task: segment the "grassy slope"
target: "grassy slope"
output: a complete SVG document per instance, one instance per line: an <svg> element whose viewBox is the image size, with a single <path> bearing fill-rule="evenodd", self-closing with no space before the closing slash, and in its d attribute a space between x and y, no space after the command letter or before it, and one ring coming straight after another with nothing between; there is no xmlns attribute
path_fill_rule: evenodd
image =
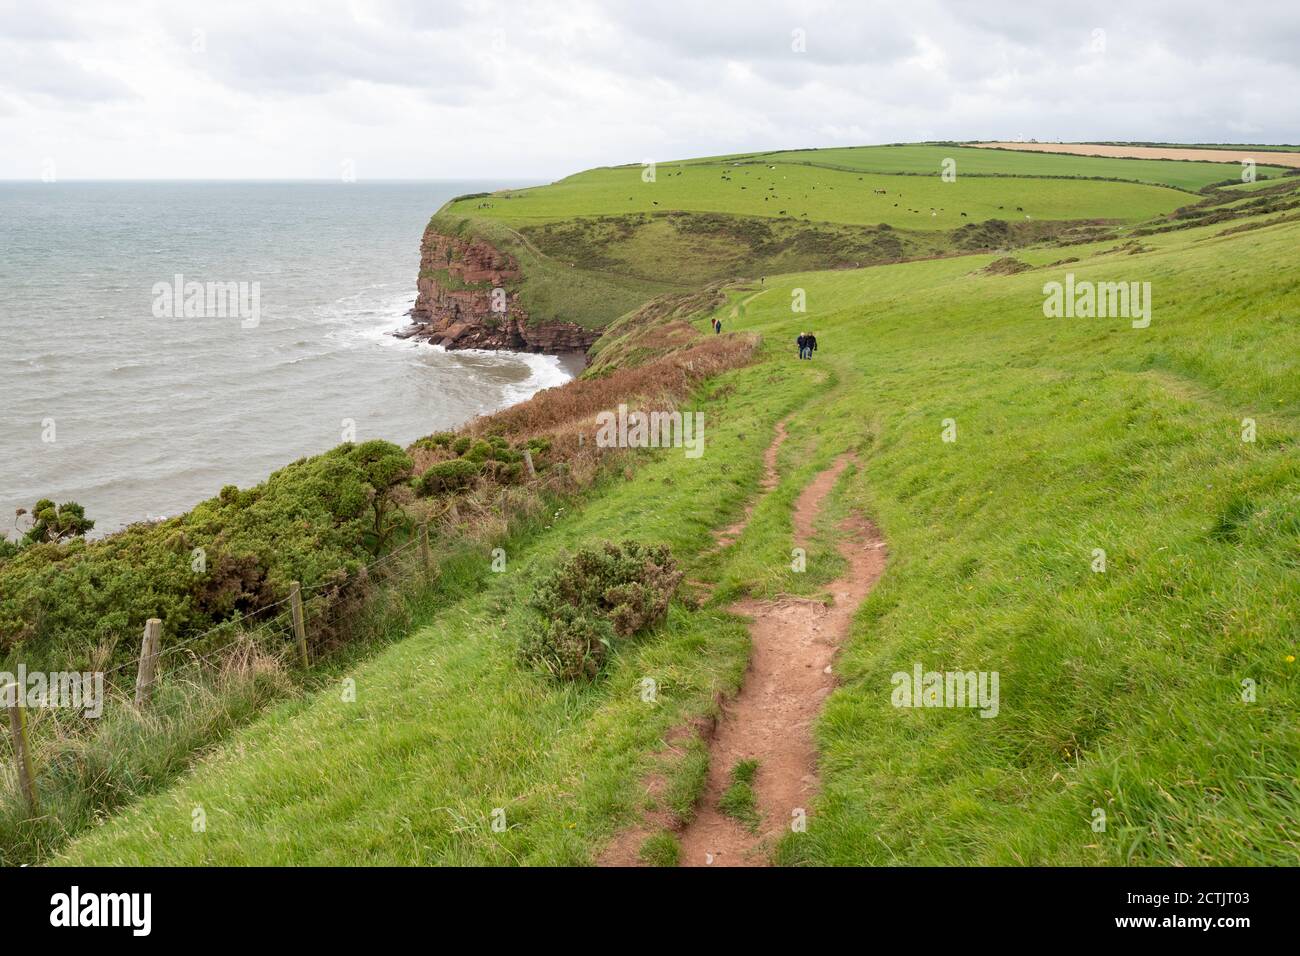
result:
<svg viewBox="0 0 1300 956"><path fill-rule="evenodd" d="M527 277L519 289L524 308L537 321L564 321L599 329L661 292L685 291L719 279L935 256L953 251L953 230L995 218L1038 229L1049 221L1085 217L1133 221L1168 212L1193 200L1184 191L1238 176L1232 164L1123 160L923 145L783 152L660 164L654 184L643 182L641 167L602 168L577 174L550 186L466 198L446 205L431 222L439 231L477 234L518 258ZM686 231L664 217L673 210L714 215L712 229ZM958 162L958 181L944 184L938 176L941 160L951 154ZM1039 178L1059 176L1117 178L1128 182ZM894 231L882 237L881 223Z"/></svg>
<svg viewBox="0 0 1300 956"><path fill-rule="evenodd" d="M1211 184L1240 178L1241 169L1238 164L1211 162L1172 161L1073 156L1066 154L1037 153L946 145L901 145L835 148L783 151L753 155L754 159L775 163L805 163L877 173L904 173L938 176L945 158L955 159L957 175L1003 175L1057 177L1101 177L1170 186L1194 191ZM1260 178L1281 174L1281 167L1258 167Z"/></svg>
<svg viewBox="0 0 1300 956"><path fill-rule="evenodd" d="M589 508L560 518L534 545L509 556L508 571L404 641L356 669L357 703L343 703L337 690L323 692L305 706L284 706L236 737L177 788L149 798L73 846L66 859L87 863L582 863L636 806L641 776L656 763L650 755L667 729L713 707L713 694L737 687L749 643L742 623L716 610L691 611L676 605L664 629L616 662L608 676L594 687L561 689L516 665L514 647L533 572L547 567L561 550L603 538L635 537L668 542L683 556L706 546L710 528L734 514L757 482L759 457L774 415L818 387L819 379L795 384L785 394L769 395L759 387L770 371L759 366L738 373L744 392L708 400L710 409L726 408L727 431L709 435L709 453L700 460L665 454L629 480L615 479ZM649 674L659 683L659 704L642 703L639 681ZM202 805L209 823L204 834L191 833L191 811ZM505 807L509 829L501 835L490 830L490 813Z"/></svg>
<svg viewBox="0 0 1300 956"><path fill-rule="evenodd" d="M429 224L440 232L450 235L476 235L514 257L529 280L520 287L521 301L529 315L551 321L573 322L586 328L602 328L614 317L630 310L658 294L683 288L677 283L659 278L648 279L579 267L574 263L543 254L521 234L507 223L474 217L454 210L463 205L473 208L476 201L466 201L441 210ZM438 279L447 282L445 274Z"/></svg>
<svg viewBox="0 0 1300 956"><path fill-rule="evenodd" d="M1246 193L1279 186L1286 182L1300 186L1300 178L1288 177L1287 181L1276 178L1261 178L1251 182L1236 183L1228 187L1224 187L1227 191L1235 193L1240 192Z"/></svg>
<svg viewBox="0 0 1300 956"><path fill-rule="evenodd" d="M1188 201L1186 194L1169 188L1126 182L978 177L957 176L956 182L944 183L937 174L923 177L850 172L797 164L716 164L682 163L657 166L655 183L643 182L640 167L597 168L544 187L504 191L486 200L468 199L451 204L446 211L516 224L561 220L574 217L679 210L771 217L805 218L809 221L864 225L885 223L899 228L949 228L993 218L1074 219L1087 209L1087 217L1133 221L1169 212Z"/></svg>
<svg viewBox="0 0 1300 956"><path fill-rule="evenodd" d="M1159 238L1142 257L1099 255L1068 266L1081 278L1151 280L1157 304L1151 329L1134 331L1124 321L1044 319L1040 284L1063 273L1062 267L1005 278L968 276L969 262L924 263L851 274L792 277L782 285L805 288L823 353L857 381L823 427L831 444L875 436L857 499L882 521L894 553L889 575L868 606L841 668L847 686L832 698L821 726L826 792L810 841L790 853L822 862L1292 862L1300 858L1296 645L1300 627L1300 383L1297 279L1277 270L1300 231L1293 225L1216 240L1211 230ZM999 670L1003 712L993 721L950 711L897 711L889 706L890 675L920 660L927 669ZM762 329L795 332L782 288L750 304L749 319ZM1239 697L1243 678L1259 682L1259 702L1245 705ZM1105 835L1090 831L1091 811L1100 806L1110 817ZM1260 423L1257 443L1239 440L1244 416ZM1090 573L1093 547L1109 553L1106 574ZM958 443L940 442L941 421L958 421ZM1042 263L1056 257L1052 251L1021 257Z"/></svg>
<svg viewBox="0 0 1300 956"><path fill-rule="evenodd" d="M819 724L824 792L806 836L790 838L781 855L787 862L1294 863L1300 856L1300 734L1296 636L1300 631L1300 326L1300 281L1282 268L1300 236L1295 223L1215 238L1218 226L1147 237L1140 256L1108 252L1112 245L1071 247L1079 262L1053 268L1059 248L1017 253L1040 269L1008 277L979 273L990 255L769 279L727 325L765 331L769 362L722 377L707 397L709 452L698 461L663 452L512 558L511 572L357 671L359 704L343 704L333 692L259 722L181 785L145 801L71 847L67 862L584 862L631 812L664 729L708 707L711 689L733 687L744 665L744 631L718 610L675 607L663 634L638 646L595 688L558 690L513 666L510 635L532 569L581 540L630 535L669 542L688 562L754 489L772 422L795 409L779 488L760 504L743 539L718 558L695 558L695 574L719 582L714 608L739 593L812 592L839 569L824 536L810 554L809 575L789 573L790 503L800 487L839 450L858 447L865 466L837 488L835 508L865 507L890 539L891 568L862 611L838 669L844 681ZM1069 268L1080 278L1151 281L1156 304L1151 328L1135 331L1125 320L1044 319L1041 286ZM891 674L920 660L926 668L999 670L1001 714L890 708ZM814 363L792 361L792 335L811 326L822 344ZM635 691L642 675L661 677L661 706L642 705ZM512 829L492 834L487 815L504 805ZM208 833L189 832L193 805L206 807ZM792 289L806 291L809 313L791 314ZM1242 418L1258 420L1258 441L1240 441ZM943 418L957 419L958 442L940 441ZM1258 702L1241 702L1241 679L1258 682ZM1095 547L1109 556L1105 574L1090 572ZM1107 810L1107 832L1092 832L1093 808Z"/></svg>

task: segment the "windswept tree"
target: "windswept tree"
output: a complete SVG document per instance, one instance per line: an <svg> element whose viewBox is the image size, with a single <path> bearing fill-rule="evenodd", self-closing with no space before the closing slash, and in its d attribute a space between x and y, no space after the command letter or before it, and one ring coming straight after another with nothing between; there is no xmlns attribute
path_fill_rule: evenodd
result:
<svg viewBox="0 0 1300 956"><path fill-rule="evenodd" d="M367 542L370 551L376 555L382 553L394 531L401 526L404 515L393 493L411 477L413 462L400 447L384 440L371 440L357 446L348 453L354 465L358 467L371 489L370 502L373 519Z"/></svg>
<svg viewBox="0 0 1300 956"><path fill-rule="evenodd" d="M33 524L24 537L24 542L29 544L52 543L83 536L94 527L94 521L86 518L84 507L75 502L67 502L57 506L51 499L40 499L33 507L31 513Z"/></svg>

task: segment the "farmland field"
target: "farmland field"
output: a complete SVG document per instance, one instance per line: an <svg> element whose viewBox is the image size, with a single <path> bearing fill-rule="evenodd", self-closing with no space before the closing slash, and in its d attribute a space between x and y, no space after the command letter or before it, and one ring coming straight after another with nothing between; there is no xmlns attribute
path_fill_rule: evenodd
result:
<svg viewBox="0 0 1300 956"><path fill-rule="evenodd" d="M1240 179L1240 163L1081 157L1060 153L1041 153L950 145L914 145L834 148L786 151L755 155L757 159L772 162L804 163L876 173L904 173L929 176L938 174L945 159L953 159L958 175L999 175L1006 176L1107 178L1175 187L1194 191L1211 184ZM1275 176L1283 170L1265 166L1260 176Z"/></svg>
<svg viewBox="0 0 1300 956"><path fill-rule="evenodd" d="M1195 147L1124 145L1110 144L1000 143L977 144L982 148L1023 151L1044 154L1072 154L1088 157L1127 157L1137 159L1186 161L1199 162L1204 159L1239 165L1242 159L1250 156L1252 148L1248 146L1236 148L1203 146ZM1293 168L1300 167L1300 151L1271 148L1264 151L1272 165Z"/></svg>
<svg viewBox="0 0 1300 956"><path fill-rule="evenodd" d="M758 164L696 163L662 164L656 168L653 188L644 180L642 167L605 168L578 174L546 187L504 191L487 198L460 200L445 211L520 224L583 217L671 211L707 212L862 225L882 223L901 228L948 228L992 218L1061 220L1077 218L1137 220L1168 212L1188 201L1187 196L1173 189L1136 183L1028 178L962 177L960 164L955 182L941 181L937 163L928 177L851 172L777 161Z"/></svg>

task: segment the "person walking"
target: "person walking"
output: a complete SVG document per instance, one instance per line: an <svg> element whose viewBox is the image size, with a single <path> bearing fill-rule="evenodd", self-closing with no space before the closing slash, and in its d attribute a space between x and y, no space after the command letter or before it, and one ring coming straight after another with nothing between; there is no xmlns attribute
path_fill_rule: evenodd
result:
<svg viewBox="0 0 1300 956"><path fill-rule="evenodd" d="M798 336L796 342L798 350L798 356L801 361L805 356L806 334L801 332Z"/></svg>
<svg viewBox="0 0 1300 956"><path fill-rule="evenodd" d="M805 344L806 356L810 361L812 358L812 354L817 348L817 341L815 335L811 333L807 333L805 337Z"/></svg>
<svg viewBox="0 0 1300 956"><path fill-rule="evenodd" d="M715 334L720 334L722 330L722 323L721 319L717 319L715 326Z"/></svg>

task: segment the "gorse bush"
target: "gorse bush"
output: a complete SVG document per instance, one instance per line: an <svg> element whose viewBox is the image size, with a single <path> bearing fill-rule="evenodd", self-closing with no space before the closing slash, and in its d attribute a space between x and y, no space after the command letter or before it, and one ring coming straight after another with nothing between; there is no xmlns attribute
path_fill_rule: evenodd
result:
<svg viewBox="0 0 1300 956"><path fill-rule="evenodd" d="M500 434L478 437L441 432L415 442L411 453L433 464L416 477L414 459L395 444L380 440L342 445L321 455L298 460L250 489L229 485L185 514L157 523L139 523L97 541L83 539L93 525L79 505L42 499L32 508L32 526L20 542L0 541L0 662L20 656L30 666L71 667L116 644L112 659L124 660L136 649L135 636L148 617L164 620L164 643L193 635L282 601L292 581L358 600L358 588L348 588L363 566L390 550L411 528L405 509L415 493L426 497L462 493L481 483L514 484L523 479L525 446L533 452L537 469L545 468L550 441L536 438L515 447Z"/></svg>
<svg viewBox="0 0 1300 956"><path fill-rule="evenodd" d="M479 475L481 471L480 465L472 461L464 459L452 459L431 465L416 481L416 488L423 496L432 496L459 491L469 487Z"/></svg>
<svg viewBox="0 0 1300 956"><path fill-rule="evenodd" d="M9 656L20 650L29 667L41 662L62 666L85 660L94 648L135 633L150 616L164 620L164 640L199 632L239 615L256 611L285 597L290 582L340 584L385 548L402 522L396 496L410 475L411 461L399 446L378 440L359 445L347 444L280 469L261 484L242 490L231 485L182 516L155 523L139 523L98 541L88 542L76 536L66 543L33 543L0 564L0 655ZM134 648L131 642L119 643L117 656L125 658Z"/></svg>
<svg viewBox="0 0 1300 956"><path fill-rule="evenodd" d="M34 522L23 539L26 543L50 543L83 536L94 528L94 521L86 518L84 508L76 502L68 502L57 506L51 499L42 499L33 506L31 513Z"/></svg>
<svg viewBox="0 0 1300 956"><path fill-rule="evenodd" d="M564 680L596 677L619 639L627 639L661 621L683 576L666 546L647 546L628 540L620 545L607 542L600 547L581 549L537 584L530 605L543 618L525 638L521 648L522 658Z"/></svg>
<svg viewBox="0 0 1300 956"><path fill-rule="evenodd" d="M524 472L524 449L530 450L534 456L534 467L540 469L544 467L543 457L552 445L549 440L536 438L515 447L503 436L496 434L478 438L440 433L417 441L414 446L435 459L413 482L416 492L425 497L462 492L473 486L480 476L499 484L515 484L522 479ZM446 458L449 453L459 457Z"/></svg>
<svg viewBox="0 0 1300 956"><path fill-rule="evenodd" d="M615 638L613 629L609 622L592 612L565 606L558 609L549 619L539 621L537 628L526 636L521 650L525 660L544 669L557 679L571 681L597 677L607 658Z"/></svg>

